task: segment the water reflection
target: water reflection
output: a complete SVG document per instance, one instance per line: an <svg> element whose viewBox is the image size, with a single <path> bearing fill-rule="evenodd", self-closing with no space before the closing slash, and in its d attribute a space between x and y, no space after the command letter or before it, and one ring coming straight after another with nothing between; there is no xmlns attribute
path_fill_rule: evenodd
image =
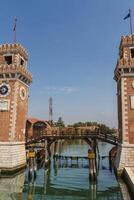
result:
<svg viewBox="0 0 134 200"><path fill-rule="evenodd" d="M0 200L64 200L97 200L120 200L122 199L118 184L115 178L114 173L109 171L108 163L108 159L104 158L108 153L107 149L109 149L112 147L105 145L105 152L103 148L104 144L100 144L101 154L100 164L99 169L98 179L97 183L90 183L89 178L89 171L87 166L87 162L88 161L84 160L76 164L74 160L72 164L71 162L66 166L64 162L60 163L62 161L56 160L52 160L50 169L45 169L44 166L38 166L35 178L29 178L28 170L17 175L13 177L7 178L0 178ZM74 143L65 143L59 144L60 152L63 155L80 155L78 156L86 155L88 147L86 143L82 143L78 141Z"/></svg>
<svg viewBox="0 0 134 200"><path fill-rule="evenodd" d="M22 194L25 178L25 173L23 172L21 173L14 175L16 176L10 177L1 177L0 180L0 200L22 200Z"/></svg>

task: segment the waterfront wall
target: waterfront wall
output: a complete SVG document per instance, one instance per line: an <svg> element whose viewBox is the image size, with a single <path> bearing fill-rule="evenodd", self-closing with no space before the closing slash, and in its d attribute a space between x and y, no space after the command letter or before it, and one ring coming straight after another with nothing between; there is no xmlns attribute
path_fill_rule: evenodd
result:
<svg viewBox="0 0 134 200"><path fill-rule="evenodd" d="M129 191L132 199L134 199L134 172L133 168L129 167L125 167L123 173L123 178L125 182L127 185Z"/></svg>
<svg viewBox="0 0 134 200"><path fill-rule="evenodd" d="M0 142L0 169L4 171L5 170L14 170L18 168L23 167L26 165L26 160L25 143L23 142Z"/></svg>
<svg viewBox="0 0 134 200"><path fill-rule="evenodd" d="M125 144L120 145L118 146L116 158L115 165L116 168L119 173L126 167L133 167L134 165L134 145L128 144L129 145Z"/></svg>

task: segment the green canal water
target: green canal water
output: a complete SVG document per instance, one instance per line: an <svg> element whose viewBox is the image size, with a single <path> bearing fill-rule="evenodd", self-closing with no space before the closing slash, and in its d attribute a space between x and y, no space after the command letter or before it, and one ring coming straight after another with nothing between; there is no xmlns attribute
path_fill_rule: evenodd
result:
<svg viewBox="0 0 134 200"><path fill-rule="evenodd" d="M51 167L48 169L44 170L44 166L37 169L37 175L35 179L28 180L28 174L27 170L24 172L18 174L11 178L7 177L3 178L0 178L0 200L122 200L120 189L117 181L113 172L109 171L108 158L107 159L109 149L113 146L104 143L100 143L99 146L101 158L98 167L99 167L98 174L98 179L96 184L91 184L89 180L89 176L88 163L86 160L80 160L78 164L75 159L74 161L69 160L67 164L64 160L58 160L54 162L52 158ZM59 153L66 156L87 156L88 145L82 141L76 141L72 142L63 142L59 144Z"/></svg>

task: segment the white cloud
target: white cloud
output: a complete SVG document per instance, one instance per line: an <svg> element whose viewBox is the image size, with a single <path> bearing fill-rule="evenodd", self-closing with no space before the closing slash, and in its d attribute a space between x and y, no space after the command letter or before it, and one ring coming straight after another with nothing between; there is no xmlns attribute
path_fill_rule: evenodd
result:
<svg viewBox="0 0 134 200"><path fill-rule="evenodd" d="M49 86L45 86L44 89L46 91L56 93L64 93L68 94L77 92L80 90L78 88L66 86L62 87Z"/></svg>

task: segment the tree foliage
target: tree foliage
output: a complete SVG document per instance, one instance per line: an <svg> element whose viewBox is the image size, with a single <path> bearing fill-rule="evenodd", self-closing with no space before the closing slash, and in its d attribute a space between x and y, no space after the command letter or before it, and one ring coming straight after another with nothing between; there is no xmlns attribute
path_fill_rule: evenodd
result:
<svg viewBox="0 0 134 200"><path fill-rule="evenodd" d="M100 133L109 134L115 134L116 132L117 131L113 128L111 128L107 126L104 124L98 124L98 130Z"/></svg>
<svg viewBox="0 0 134 200"><path fill-rule="evenodd" d="M65 127L64 120L63 122L62 117L59 117L57 122L55 122L55 126L60 127Z"/></svg>
<svg viewBox="0 0 134 200"><path fill-rule="evenodd" d="M98 132L106 134L116 134L117 130L115 128L111 128L107 126L104 124L99 123L95 122L78 122L76 123L72 124L74 125L67 125L70 127L75 127L73 128L82 127L96 126L96 132Z"/></svg>

